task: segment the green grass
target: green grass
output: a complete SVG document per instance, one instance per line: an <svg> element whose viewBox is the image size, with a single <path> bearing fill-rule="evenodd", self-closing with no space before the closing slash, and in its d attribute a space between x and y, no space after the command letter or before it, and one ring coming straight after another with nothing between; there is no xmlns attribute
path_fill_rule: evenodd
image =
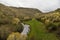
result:
<svg viewBox="0 0 60 40"><path fill-rule="evenodd" d="M28 21L24 23L30 24L31 31L30 32L28 38L28 40L58 40L55 34L51 33L47 33L45 28L44 24L34 19L30 20L32 21Z"/></svg>

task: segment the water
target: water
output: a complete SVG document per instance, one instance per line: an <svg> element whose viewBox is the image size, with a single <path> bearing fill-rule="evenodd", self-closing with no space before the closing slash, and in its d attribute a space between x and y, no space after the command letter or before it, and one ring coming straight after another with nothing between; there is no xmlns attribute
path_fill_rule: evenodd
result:
<svg viewBox="0 0 60 40"><path fill-rule="evenodd" d="M22 24L24 28L22 32L20 33L23 35L27 35L29 33L30 29L30 27L29 29L30 25L21 23Z"/></svg>

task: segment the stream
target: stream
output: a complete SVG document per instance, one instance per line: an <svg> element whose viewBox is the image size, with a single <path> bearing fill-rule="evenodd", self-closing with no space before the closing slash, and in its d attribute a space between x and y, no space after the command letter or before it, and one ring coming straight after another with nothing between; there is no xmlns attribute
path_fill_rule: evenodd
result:
<svg viewBox="0 0 60 40"><path fill-rule="evenodd" d="M21 31L21 35L27 35L29 33L30 29L30 27L29 29L30 25L22 23L20 24L22 24L24 28L22 32Z"/></svg>

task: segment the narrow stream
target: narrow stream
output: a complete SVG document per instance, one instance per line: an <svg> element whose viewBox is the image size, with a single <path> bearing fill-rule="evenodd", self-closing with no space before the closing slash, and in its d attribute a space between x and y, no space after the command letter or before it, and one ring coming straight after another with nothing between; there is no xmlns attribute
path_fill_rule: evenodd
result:
<svg viewBox="0 0 60 40"><path fill-rule="evenodd" d="M24 28L22 32L21 31L21 35L27 35L29 33L30 29L30 27L29 29L30 25L21 23L22 24Z"/></svg>

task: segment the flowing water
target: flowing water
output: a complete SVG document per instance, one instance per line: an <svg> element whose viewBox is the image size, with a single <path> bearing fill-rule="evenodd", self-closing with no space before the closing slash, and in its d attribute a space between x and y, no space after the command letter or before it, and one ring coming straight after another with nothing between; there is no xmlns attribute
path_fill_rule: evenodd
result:
<svg viewBox="0 0 60 40"><path fill-rule="evenodd" d="M30 29L30 27L29 29L30 25L21 23L22 24L24 28L22 32L20 33L23 35L27 35L29 33Z"/></svg>

